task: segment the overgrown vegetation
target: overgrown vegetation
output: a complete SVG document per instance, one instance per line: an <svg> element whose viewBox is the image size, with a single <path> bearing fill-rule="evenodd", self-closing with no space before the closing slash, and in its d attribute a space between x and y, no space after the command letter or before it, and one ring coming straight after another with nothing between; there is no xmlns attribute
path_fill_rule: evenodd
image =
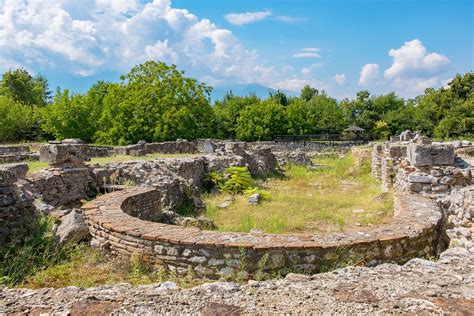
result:
<svg viewBox="0 0 474 316"><path fill-rule="evenodd" d="M26 228L29 234L20 234L12 240L0 240L0 286L18 286L35 288L48 287L61 287L70 286L87 287L125 282L136 285L168 281L173 281L183 287L195 286L201 281L195 278L192 271L185 276L180 277L160 267L156 267L144 261L140 254L133 254L129 260L108 257L98 250L93 249L85 243L74 243L61 245L56 241L53 230L55 222L54 217L40 216L34 221L27 223Z"/></svg>
<svg viewBox="0 0 474 316"><path fill-rule="evenodd" d="M385 139L406 129L417 130L435 138L474 137L474 73L471 72L453 77L448 88L426 89L425 93L413 99L406 100L393 93L375 96L366 91L359 91L354 99L345 99L340 102L321 91L308 86L303 88L299 97L288 97L281 90L263 100L254 95L236 96L231 92L211 106L209 98L211 87L192 78L187 77L173 65L169 66L160 62L149 61L135 67L117 83L98 81L85 94L75 94L58 88L53 98L45 77L40 75L33 77L24 68L5 72L0 82L0 142L15 142L26 140L77 138L90 142L113 145L135 143L139 140L154 141L174 140L178 138L194 139L202 137L235 138L242 140L267 140L278 134L302 134L339 133L350 124L355 124L365 129L373 139Z"/></svg>
<svg viewBox="0 0 474 316"><path fill-rule="evenodd" d="M249 193L259 192L265 196L260 205L248 205L246 195L235 195L232 203L225 208L217 207L228 198L228 194L223 193L206 195L204 199L207 206L206 215L214 221L220 231L235 231L248 232L253 229L261 230L270 233L334 231L353 229L359 226L373 225L389 219L393 208L393 202L390 194L381 192L380 184L370 176L370 165L355 166L351 155L347 155L342 158L331 156L319 158L315 161L320 167L315 170L311 170L304 166L288 166L285 172L286 178L272 178L260 181L257 189L248 190Z"/></svg>
<svg viewBox="0 0 474 316"><path fill-rule="evenodd" d="M41 216L33 221L26 224L26 227L21 227L29 233L27 234L20 234L7 241L0 238L0 268L0 285L5 285L12 286L20 284L27 278L35 274L42 269L68 261L72 257L74 253L80 252L82 246L77 244L68 244L61 247L56 241L53 232L53 228L55 221L54 217Z"/></svg>
<svg viewBox="0 0 474 316"><path fill-rule="evenodd" d="M214 171L210 173L210 179L213 184L222 192L233 194L237 194L242 193L253 188L254 184L254 181L247 169L247 167L228 167L222 172L218 172Z"/></svg>

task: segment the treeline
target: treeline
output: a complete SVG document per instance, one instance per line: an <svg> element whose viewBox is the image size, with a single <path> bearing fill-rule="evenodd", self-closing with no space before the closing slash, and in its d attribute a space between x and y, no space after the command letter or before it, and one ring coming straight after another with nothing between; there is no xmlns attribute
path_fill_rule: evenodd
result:
<svg viewBox="0 0 474 316"><path fill-rule="evenodd" d="M418 131L439 138L474 137L474 72L458 75L451 81L448 88L427 89L424 94L412 99L406 100L393 93L375 96L366 91L359 92L355 99L338 102L325 93L308 86L304 87L298 97L290 97L279 91L262 100L254 95L236 96L230 92L222 99L210 104L211 87L192 78L187 77L173 65L169 66L159 62L149 61L135 67L117 83L98 81L84 94L75 94L58 88L52 97L47 80L41 75L33 76L23 69L11 70L3 74L0 84L0 142L72 138L79 138L91 143L122 145L144 140L149 142L171 140L179 138L191 139L202 138L233 138L241 140L270 140L275 134L339 134L348 126L354 124L365 129L368 135L374 139L386 139L407 129Z"/></svg>

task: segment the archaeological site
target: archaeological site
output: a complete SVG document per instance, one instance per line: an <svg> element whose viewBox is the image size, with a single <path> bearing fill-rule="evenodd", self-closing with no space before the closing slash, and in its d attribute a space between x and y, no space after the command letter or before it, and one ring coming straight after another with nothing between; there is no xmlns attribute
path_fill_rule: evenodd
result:
<svg viewBox="0 0 474 316"><path fill-rule="evenodd" d="M158 143L141 142L124 147L93 147L76 138L39 145L39 152L31 153L28 146L3 146L2 151L14 161L36 156L46 167L31 173L26 162L7 163L0 166L1 182L0 228L3 240L29 233L28 223L43 215L55 217L54 236L57 245L86 244L111 260L138 258L148 265L158 267L176 279L193 278L200 281L196 286L182 287L175 281L137 285L122 283L87 288L72 286L36 289L4 287L0 289L0 313L48 314L163 313L218 315L257 314L271 312L295 313L336 311L340 313L382 312L415 312L469 314L472 310L474 251L474 185L472 174L474 144L470 142L435 142L424 136L408 131L388 142L357 146L348 145L328 146L298 142L241 142L206 139L194 141L181 140ZM309 231L272 233L254 229L246 232L220 230L212 219L206 216L205 196L217 187L208 176L243 166L252 179L263 179L285 171L286 165L299 166L309 172L329 172L323 167L312 162L319 155L332 155L340 160L350 155L355 167L370 166L370 174L382 193L393 197L392 212L383 222L346 229L320 232ZM111 157L125 155L131 160L99 164L92 162L97 157ZM248 197L248 204L256 203L264 209L267 202L256 192ZM140 159L154 154L181 155L176 157Z"/></svg>
<svg viewBox="0 0 474 316"><path fill-rule="evenodd" d="M249 1L181 0L0 0L0 316L190 315L203 316L280 315L474 315L474 0L269 0Z"/></svg>

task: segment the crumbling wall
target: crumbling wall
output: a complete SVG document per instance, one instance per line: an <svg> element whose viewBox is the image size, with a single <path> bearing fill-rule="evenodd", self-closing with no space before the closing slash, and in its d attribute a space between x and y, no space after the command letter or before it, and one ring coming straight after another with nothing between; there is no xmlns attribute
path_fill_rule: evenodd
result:
<svg viewBox="0 0 474 316"><path fill-rule="evenodd" d="M26 234L29 221L36 216L35 209L33 205L33 196L17 183L25 177L28 168L26 164L14 164L10 165L4 165L0 167L0 242L8 241L13 235Z"/></svg>
<svg viewBox="0 0 474 316"><path fill-rule="evenodd" d="M25 145L4 145L0 147L0 164L7 163L20 162L24 160L39 160L39 154L37 153L31 152L29 146Z"/></svg>

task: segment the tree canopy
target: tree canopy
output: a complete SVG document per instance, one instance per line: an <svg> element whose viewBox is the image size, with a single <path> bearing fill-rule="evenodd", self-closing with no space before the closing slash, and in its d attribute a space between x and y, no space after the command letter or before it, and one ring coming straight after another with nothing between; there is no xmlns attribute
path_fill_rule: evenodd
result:
<svg viewBox="0 0 474 316"><path fill-rule="evenodd" d="M359 91L353 99L345 99L339 102L325 93L307 85L302 89L299 97L288 96L281 89L262 100L255 95L237 96L230 91L213 105L209 103L211 87L187 76L174 65L168 65L162 62L148 61L133 68L116 83L98 81L85 93L79 94L58 88L52 99L46 78L41 75L34 76L22 68L5 72L0 82L0 142L41 139L80 138L88 142L116 145L135 143L140 140L153 141L173 140L179 138L193 139L200 138L228 138L251 141L256 140L270 140L277 134L301 135L306 134L336 134L353 124L362 128L374 139L386 139L407 129L418 131L437 138L474 137L474 72L455 76L446 88L430 88L414 99L403 99L393 92L381 95L373 95L368 91Z"/></svg>

